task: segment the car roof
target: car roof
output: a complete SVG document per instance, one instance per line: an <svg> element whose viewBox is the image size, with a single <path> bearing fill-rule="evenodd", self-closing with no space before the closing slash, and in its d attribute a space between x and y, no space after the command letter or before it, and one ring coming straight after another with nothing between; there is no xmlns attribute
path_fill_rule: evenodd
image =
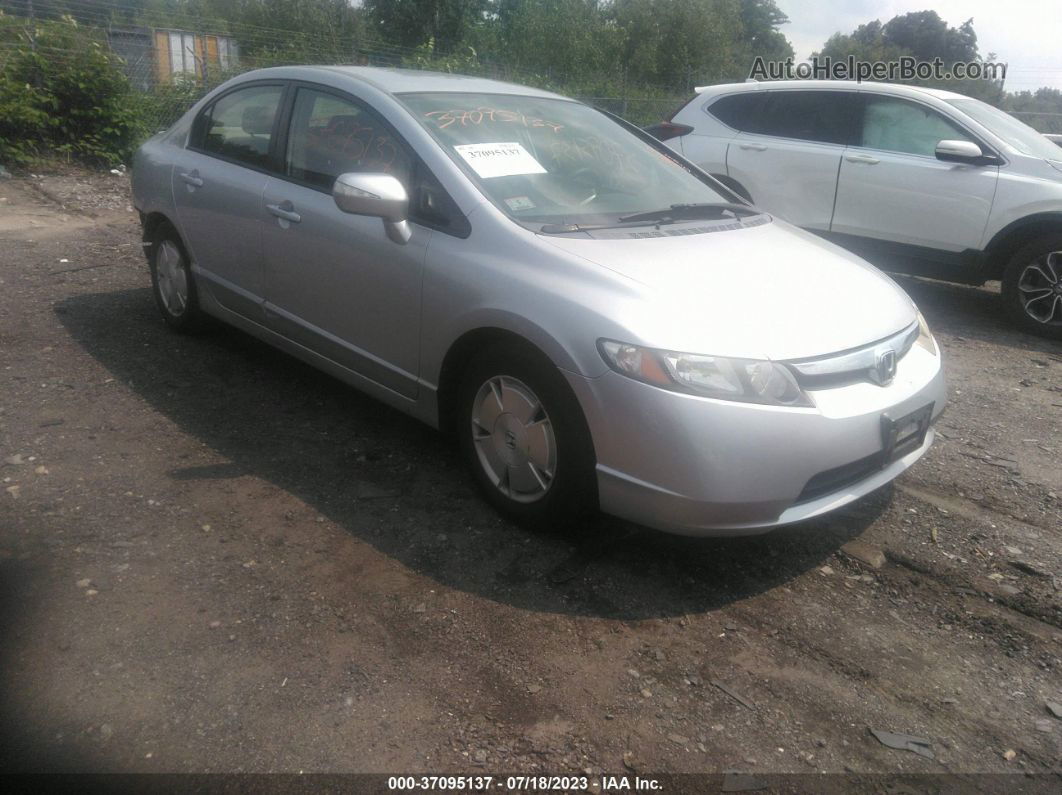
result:
<svg viewBox="0 0 1062 795"><path fill-rule="evenodd" d="M355 82L368 84L379 90L392 95L415 92L443 92L505 94L560 99L570 99L560 95L523 85L485 78L459 74L387 67L353 66L301 65L297 66L274 67L245 73L244 77L249 79L267 77L316 81L339 87L345 82Z"/></svg>
<svg viewBox="0 0 1062 795"><path fill-rule="evenodd" d="M777 81L751 81L740 83L721 84L695 87L695 91L699 94L711 95L744 91L773 90L824 89L843 90L871 90L903 96L929 95L941 99L957 99L968 98L961 94L944 90L912 85L866 81L868 82L837 80L781 80Z"/></svg>

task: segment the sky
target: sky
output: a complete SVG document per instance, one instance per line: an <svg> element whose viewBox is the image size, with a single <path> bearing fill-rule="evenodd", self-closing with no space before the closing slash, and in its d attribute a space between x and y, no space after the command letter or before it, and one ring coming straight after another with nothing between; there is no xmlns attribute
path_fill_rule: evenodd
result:
<svg viewBox="0 0 1062 795"><path fill-rule="evenodd" d="M793 45L797 59L806 59L835 32L849 33L861 24L874 19L886 22L894 16L908 12L934 9L950 26L957 27L972 16L982 58L994 52L997 60L1008 64L1005 88L1009 91L1034 90L1043 85L1062 89L1062 46L1058 43L1062 29L1062 0L886 0L777 0L777 5L790 17L790 23L780 28Z"/></svg>

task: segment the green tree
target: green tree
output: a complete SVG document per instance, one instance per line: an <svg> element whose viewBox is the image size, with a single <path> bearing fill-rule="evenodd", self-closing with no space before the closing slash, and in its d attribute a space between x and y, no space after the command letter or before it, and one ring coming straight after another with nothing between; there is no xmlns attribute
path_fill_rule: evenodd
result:
<svg viewBox="0 0 1062 795"><path fill-rule="evenodd" d="M957 62L971 62L981 60L972 18L958 27L951 27L934 11L928 10L898 15L884 24L876 20L861 25L849 34L836 33L828 39L818 54L840 60L849 56L861 61L895 61L904 56L928 62L938 57L948 69ZM1002 86L998 81L975 79L914 80L910 82L946 89L992 102L998 102L1002 94Z"/></svg>
<svg viewBox="0 0 1062 795"><path fill-rule="evenodd" d="M365 9L368 14L373 33L380 38L407 47L415 47L430 43L435 54L449 54L470 36L471 29L482 22L487 8L487 0L365 0Z"/></svg>

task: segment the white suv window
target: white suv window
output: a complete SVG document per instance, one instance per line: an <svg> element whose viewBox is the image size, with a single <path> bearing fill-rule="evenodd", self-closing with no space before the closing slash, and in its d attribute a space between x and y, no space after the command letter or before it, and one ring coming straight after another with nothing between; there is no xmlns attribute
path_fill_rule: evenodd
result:
<svg viewBox="0 0 1062 795"><path fill-rule="evenodd" d="M960 128L935 111L921 104L893 97L877 96L866 96L860 143L861 147L933 157L939 140L972 140Z"/></svg>

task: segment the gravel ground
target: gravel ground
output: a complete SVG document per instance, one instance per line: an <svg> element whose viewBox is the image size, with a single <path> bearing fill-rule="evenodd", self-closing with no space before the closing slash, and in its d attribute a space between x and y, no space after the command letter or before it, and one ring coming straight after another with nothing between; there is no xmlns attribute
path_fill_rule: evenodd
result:
<svg viewBox="0 0 1062 795"><path fill-rule="evenodd" d="M748 771L754 773L1055 773L1062 763L1062 346L1015 332L1000 316L996 291L902 279L939 336L949 376L950 401L935 448L896 484L827 519L744 540L682 540L605 518L574 532L528 532L499 519L475 494L448 439L232 329L187 339L167 332L153 305L125 176L67 171L0 181L0 705L4 719L0 766L4 770L617 773ZM931 756L885 747L871 729L925 737Z"/></svg>

